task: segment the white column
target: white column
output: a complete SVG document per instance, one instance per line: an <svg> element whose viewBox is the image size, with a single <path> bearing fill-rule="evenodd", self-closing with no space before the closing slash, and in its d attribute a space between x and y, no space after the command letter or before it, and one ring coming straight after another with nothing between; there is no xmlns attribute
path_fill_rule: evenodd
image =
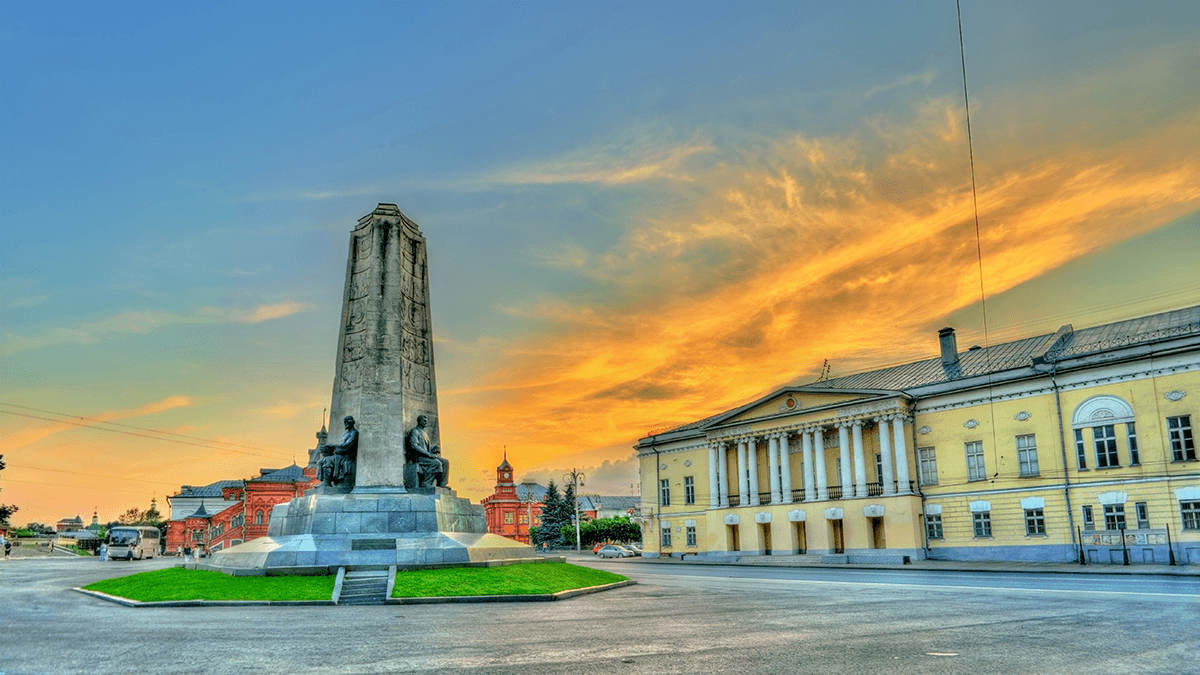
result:
<svg viewBox="0 0 1200 675"><path fill-rule="evenodd" d="M728 459L727 455L728 447L724 442L719 445L719 506L724 507L729 507L729 487L728 464Z"/></svg>
<svg viewBox="0 0 1200 675"><path fill-rule="evenodd" d="M813 446L815 457L815 462L817 499L823 501L828 499L828 482L823 434L824 430L823 427L816 427L813 433Z"/></svg>
<svg viewBox="0 0 1200 675"><path fill-rule="evenodd" d="M738 442L738 478L739 500L739 506L746 506L749 502L748 491L747 468L747 452L745 440Z"/></svg>
<svg viewBox="0 0 1200 675"><path fill-rule="evenodd" d="M868 496L866 468L862 435L862 420L857 419L852 422L854 465L856 489L856 496L860 498Z"/></svg>
<svg viewBox="0 0 1200 675"><path fill-rule="evenodd" d="M894 481L893 460L890 437L891 433L888 418L885 416L874 418L878 426L878 434L881 454L883 495L892 495L896 493Z"/></svg>
<svg viewBox="0 0 1200 675"><path fill-rule="evenodd" d="M781 485L782 499L783 503L793 503L792 490L793 492L792 478L790 462L790 443L788 434L785 433L780 435L780 455Z"/></svg>
<svg viewBox="0 0 1200 675"><path fill-rule="evenodd" d="M899 485L899 494L910 494L909 462L904 429L905 419L904 415L897 415L893 421L894 443L896 458L897 478Z"/></svg>
<svg viewBox="0 0 1200 675"><path fill-rule="evenodd" d="M748 483L750 499L749 504L756 506L760 504L759 499L759 483L757 457L757 438L751 438L747 440L747 459L749 472Z"/></svg>
<svg viewBox="0 0 1200 675"><path fill-rule="evenodd" d="M779 457L779 443L777 435L772 435L768 437L768 474L771 497L771 504L777 504L781 503L782 499L780 492L781 483L778 468L780 464Z"/></svg>
<svg viewBox="0 0 1200 675"><path fill-rule="evenodd" d="M840 481L843 499L847 499L854 496L853 491L851 467L851 460L848 424L843 422L837 425L838 430L840 457L841 462Z"/></svg>
<svg viewBox="0 0 1200 675"><path fill-rule="evenodd" d="M718 450L716 445L709 445L709 508L715 508L719 506L718 462Z"/></svg>
<svg viewBox="0 0 1200 675"><path fill-rule="evenodd" d="M816 480L814 473L815 468L813 448L813 431L807 429L801 431L801 436L803 460L803 471L804 501L814 501L817 499ZM822 460L822 474L824 470L824 464Z"/></svg>

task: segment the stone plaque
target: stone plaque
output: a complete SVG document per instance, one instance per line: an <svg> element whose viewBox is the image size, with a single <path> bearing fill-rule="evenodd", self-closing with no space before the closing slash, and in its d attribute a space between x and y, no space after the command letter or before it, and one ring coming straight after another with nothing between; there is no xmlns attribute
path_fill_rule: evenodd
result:
<svg viewBox="0 0 1200 675"><path fill-rule="evenodd" d="M356 539L352 541L351 550L357 551L364 550L391 550L396 548L396 539L391 538L389 539Z"/></svg>

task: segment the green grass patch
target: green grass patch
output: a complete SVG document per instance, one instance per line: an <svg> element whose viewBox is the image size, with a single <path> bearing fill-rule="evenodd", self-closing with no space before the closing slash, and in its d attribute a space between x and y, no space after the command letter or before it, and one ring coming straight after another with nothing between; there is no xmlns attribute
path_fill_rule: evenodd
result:
<svg viewBox="0 0 1200 675"><path fill-rule="evenodd" d="M168 568L99 581L83 588L142 602L185 600L331 600L335 576L257 576L233 577L219 572Z"/></svg>
<svg viewBox="0 0 1200 675"><path fill-rule="evenodd" d="M512 595L545 594L624 581L627 577L609 572L559 562L514 564L494 567L461 567L397 572L393 596L399 598L489 595Z"/></svg>

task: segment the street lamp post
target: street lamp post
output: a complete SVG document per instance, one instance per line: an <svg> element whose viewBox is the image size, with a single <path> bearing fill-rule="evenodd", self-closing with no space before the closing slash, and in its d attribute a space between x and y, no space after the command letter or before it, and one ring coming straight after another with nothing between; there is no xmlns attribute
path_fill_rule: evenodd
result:
<svg viewBox="0 0 1200 675"><path fill-rule="evenodd" d="M569 474L565 474L563 478L564 482L569 482L574 485L573 494L574 502L576 538L576 543L577 551L581 551L581 535L579 505L579 488L584 485L584 481L585 475L574 468Z"/></svg>

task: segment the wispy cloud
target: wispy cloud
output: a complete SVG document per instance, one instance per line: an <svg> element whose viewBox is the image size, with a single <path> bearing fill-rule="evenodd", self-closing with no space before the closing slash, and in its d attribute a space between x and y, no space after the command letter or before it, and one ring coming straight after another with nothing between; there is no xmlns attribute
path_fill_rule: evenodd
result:
<svg viewBox="0 0 1200 675"><path fill-rule="evenodd" d="M665 178L688 180L688 176L680 171L686 159L698 154L713 152L713 145L698 134L683 143L675 142L672 132L664 128L633 130L610 142L579 149L563 157L548 159L509 166L483 176L479 182L497 184L544 184L577 183L619 185Z"/></svg>
<svg viewBox="0 0 1200 675"><path fill-rule="evenodd" d="M0 353L8 354L59 345L75 344L80 345L94 344L113 335L126 334L146 334L166 327L187 324L255 324L281 318L312 309L312 305L291 301L261 305L249 309L235 308L201 307L186 314L148 310L142 311L127 311L92 322L84 322L74 326L54 328L42 334L28 337L11 334L6 334Z"/></svg>

